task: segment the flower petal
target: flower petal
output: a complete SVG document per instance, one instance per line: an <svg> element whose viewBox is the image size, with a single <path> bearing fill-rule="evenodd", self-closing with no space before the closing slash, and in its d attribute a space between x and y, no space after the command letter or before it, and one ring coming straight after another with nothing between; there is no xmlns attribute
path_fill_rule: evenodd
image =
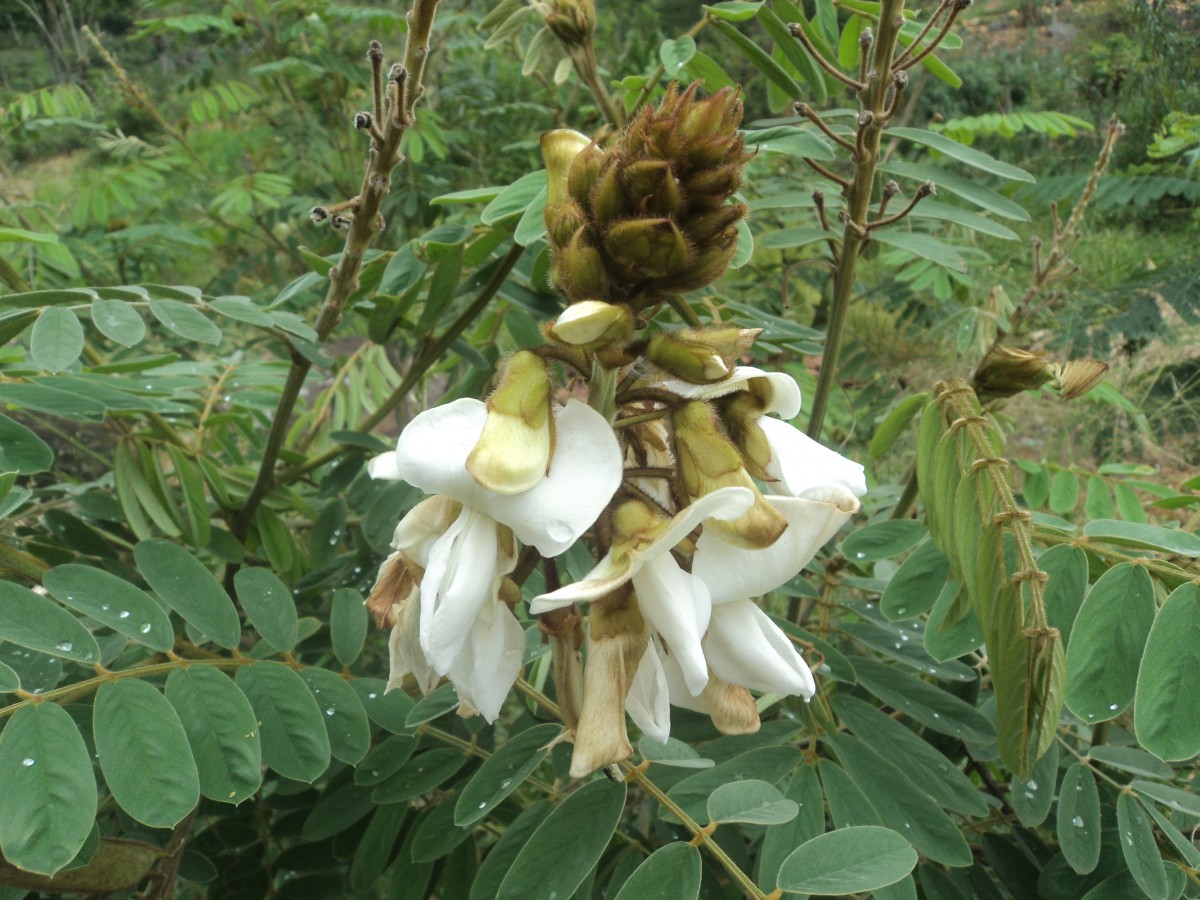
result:
<svg viewBox="0 0 1200 900"><path fill-rule="evenodd" d="M487 415L485 403L469 398L465 398L426 410L415 417L401 432L394 455L395 470L400 478L429 493L447 495L469 507L480 508L489 492L478 484L466 468L466 459L478 441ZM381 471L386 469L387 463L380 462Z"/></svg>
<svg viewBox="0 0 1200 900"><path fill-rule="evenodd" d="M640 566L640 559L635 566L633 554L615 555L610 551L584 578L577 582L564 586L553 592L537 596L530 603L529 609L531 614L540 614L569 605L574 602L589 602L599 599L625 583Z"/></svg>
<svg viewBox="0 0 1200 900"><path fill-rule="evenodd" d="M421 501L408 512L397 525L391 547L400 551L423 567L427 565L431 549L436 541L458 518L461 511L461 505L445 496L433 496Z"/></svg>
<svg viewBox="0 0 1200 900"><path fill-rule="evenodd" d="M652 638L642 657L625 701L626 711L643 734L655 741L666 744L670 733L670 696L662 662L659 656L657 639Z"/></svg>
<svg viewBox="0 0 1200 900"><path fill-rule="evenodd" d="M701 579L681 569L668 553L647 560L633 578L639 607L646 620L665 642L681 668L689 691L694 695L701 693L708 678L708 670L700 640L709 624L711 605L707 588Z"/></svg>
<svg viewBox="0 0 1200 900"><path fill-rule="evenodd" d="M428 663L419 643L418 628L420 609L413 596L401 608L400 619L391 631L389 638L389 676L385 692L402 687L404 676L411 673L423 695L427 695L440 678Z"/></svg>
<svg viewBox="0 0 1200 900"><path fill-rule="evenodd" d="M490 723L495 720L521 670L526 638L520 623L505 604L497 602L490 622L485 622L485 617L477 618L471 628L470 639L452 665L448 674L461 698L467 701Z"/></svg>
<svg viewBox="0 0 1200 900"><path fill-rule="evenodd" d="M810 698L815 692L815 684L808 666L787 637L762 610L749 600L740 600L714 607L710 626L704 642L705 653L714 675L727 682L760 691L772 693L780 697L794 695Z"/></svg>
<svg viewBox="0 0 1200 900"><path fill-rule="evenodd" d="M555 556L565 551L594 523L620 485L623 469L620 449L611 427L603 416L580 401L571 400L558 412L555 423L555 449L546 476L527 492L510 496L488 494L475 505L512 529L521 542L535 546L543 556Z"/></svg>
<svg viewBox="0 0 1200 900"><path fill-rule="evenodd" d="M368 461L368 473L371 478L385 480L402 480L403 476L401 475L395 451L389 451L374 457Z"/></svg>
<svg viewBox="0 0 1200 900"><path fill-rule="evenodd" d="M504 552L498 524L488 516L465 507L450 528L433 545L421 588L420 641L430 663L439 674L446 674L470 635L472 624L484 605L495 600L500 578L515 566L515 556Z"/></svg>
<svg viewBox="0 0 1200 900"><path fill-rule="evenodd" d="M867 492L864 467L859 464L818 443L788 423L764 415L757 421L771 448L772 458L765 468L768 474L781 481L786 493L799 497L805 496L808 490L839 483L859 498Z"/></svg>
<svg viewBox="0 0 1200 900"><path fill-rule="evenodd" d="M763 595L785 584L798 574L859 507L857 499L843 486L828 486L827 499L816 499L770 496L763 498L787 519L788 527L772 546L758 549L739 547L722 540L717 531L706 528L697 542L692 571L708 585L713 605Z"/></svg>
<svg viewBox="0 0 1200 900"><path fill-rule="evenodd" d="M687 685L684 673L677 656L659 645L659 657L667 687L671 705L677 706L699 713L711 715L712 709L704 694L693 695Z"/></svg>
<svg viewBox="0 0 1200 900"><path fill-rule="evenodd" d="M744 488L731 487L717 490L698 499L675 516L650 545L619 554L610 551L583 579L552 592L535 597L530 605L530 613L539 614L577 602L594 601L615 589L635 575L648 560L666 553L705 520L710 518L731 519L742 515L754 502L753 493Z"/></svg>
<svg viewBox="0 0 1200 900"><path fill-rule="evenodd" d="M749 390L749 382L754 379L765 379L769 386L765 412L778 414L784 419L794 418L801 409L801 394L795 378L783 372L767 372L752 366L737 366L727 379L711 384L693 384L677 379L667 379L662 382L662 387L680 396L692 399L712 400L739 390Z"/></svg>

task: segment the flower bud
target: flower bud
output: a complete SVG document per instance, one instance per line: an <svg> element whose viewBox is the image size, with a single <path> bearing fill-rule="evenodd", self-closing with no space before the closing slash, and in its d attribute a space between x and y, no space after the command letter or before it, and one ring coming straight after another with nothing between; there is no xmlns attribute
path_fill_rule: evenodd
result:
<svg viewBox="0 0 1200 900"><path fill-rule="evenodd" d="M616 163L608 165L599 175L592 199L592 213L597 226L604 228L611 222L631 214L635 211L628 209L624 192L622 188L620 175L621 167Z"/></svg>
<svg viewBox="0 0 1200 900"><path fill-rule="evenodd" d="M692 341L679 336L677 332L662 332L650 337L645 354L650 361L670 374L694 384L709 384L726 379L731 370L718 353L710 346L698 341Z"/></svg>
<svg viewBox="0 0 1200 900"><path fill-rule="evenodd" d="M595 27L595 12L593 0L549 0L549 2L537 4L536 8L541 12L544 23L559 41L569 48L582 45L587 42Z"/></svg>
<svg viewBox="0 0 1200 900"><path fill-rule="evenodd" d="M764 408L762 400L756 395L752 386L750 390L736 392L722 399L720 403L722 420L725 424L731 439L740 452L744 466L753 477L769 482L777 480L767 473L766 468L772 458L772 452L766 436L758 424Z"/></svg>
<svg viewBox="0 0 1200 900"><path fill-rule="evenodd" d="M566 249L561 253L557 271L561 290L573 301L604 296L608 296L609 278L602 255L590 236L589 229L584 227L576 231Z"/></svg>
<svg viewBox="0 0 1200 900"><path fill-rule="evenodd" d="M784 517L763 499L743 465L737 449L721 431L711 408L704 401L693 401L683 405L672 414L678 465L685 492L693 500L720 488L734 486L747 488L754 493L755 503L746 514L734 520L711 519L704 527L716 529L725 541L745 548L761 548L771 546L788 526Z"/></svg>
<svg viewBox="0 0 1200 900"><path fill-rule="evenodd" d="M576 231L586 224L586 218L582 209L574 202L568 199L566 202L552 206L548 205L543 212L549 238L555 248L561 248L567 245Z"/></svg>
<svg viewBox="0 0 1200 900"><path fill-rule="evenodd" d="M687 234L698 243L705 243L716 239L732 229L736 236L736 224L747 213L747 205L739 203L732 205L727 204L714 209L704 211L689 218L687 222Z"/></svg>
<svg viewBox="0 0 1200 900"><path fill-rule="evenodd" d="M625 193L635 203L638 208L650 214L669 216L679 212L683 201L680 185L673 172L670 163L666 160L643 160L632 163L625 168Z"/></svg>
<svg viewBox="0 0 1200 900"><path fill-rule="evenodd" d="M1042 354L998 345L985 357L976 370L972 385L981 400L1009 397L1041 386L1051 377L1052 369Z"/></svg>
<svg viewBox="0 0 1200 900"><path fill-rule="evenodd" d="M553 418L550 406L551 384L545 363L540 357L528 351L519 351L509 359L499 385L487 401L488 411L480 437L467 459L466 468L481 486L500 494L518 494L530 489L544 477L550 461L553 447Z"/></svg>
<svg viewBox="0 0 1200 900"><path fill-rule="evenodd" d="M567 184L569 194L574 201L584 207L589 204L593 187L600 175L607 158L605 153L593 142L580 151L570 165Z"/></svg>
<svg viewBox="0 0 1200 900"><path fill-rule="evenodd" d="M546 331L548 335L559 342L589 350L594 350L627 339L632 329L632 317L627 307L610 304L597 300L586 300L571 304Z"/></svg>
<svg viewBox="0 0 1200 900"><path fill-rule="evenodd" d="M540 141L541 149L547 172L547 208L563 204L569 200L568 187L568 174L576 157L592 143L591 139L581 133L568 129L557 129L542 134Z"/></svg>
<svg viewBox="0 0 1200 900"><path fill-rule="evenodd" d="M691 257L691 249L680 230L670 218L655 219L635 219L619 222L612 226L605 235L605 247L612 258L633 275L645 278L665 277L683 271Z"/></svg>

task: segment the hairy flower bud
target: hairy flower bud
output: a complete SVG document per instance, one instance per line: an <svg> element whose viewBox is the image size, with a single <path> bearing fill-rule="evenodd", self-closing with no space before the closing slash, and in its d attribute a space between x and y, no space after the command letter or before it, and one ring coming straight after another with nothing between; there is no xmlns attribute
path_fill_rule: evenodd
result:
<svg viewBox="0 0 1200 900"><path fill-rule="evenodd" d="M632 331L632 318L627 308L597 300L584 300L568 307L553 324L546 327L546 333L554 340L588 350L596 350L612 344L625 341Z"/></svg>
<svg viewBox="0 0 1200 900"><path fill-rule="evenodd" d="M552 207L567 202L570 198L568 191L568 177L574 161L581 152L592 144L591 139L581 133L568 129L557 129L541 135L540 144L547 171L547 206Z"/></svg>
<svg viewBox="0 0 1200 900"><path fill-rule="evenodd" d="M543 0L534 6L540 13L544 23L559 41L569 48L585 44L595 28L595 10L593 0Z"/></svg>
<svg viewBox="0 0 1200 900"><path fill-rule="evenodd" d="M529 351L519 351L509 359L499 385L488 400L487 415L480 438L467 458L466 468L481 486L501 494L517 494L529 490L545 476L553 450L553 417L550 407L551 384L544 360Z"/></svg>
<svg viewBox="0 0 1200 900"><path fill-rule="evenodd" d="M751 475L763 481L776 481L765 469L773 457L768 439L758 423L764 411L763 401L750 390L732 393L720 401L721 417L734 444L740 452L744 466Z"/></svg>
<svg viewBox="0 0 1200 900"><path fill-rule="evenodd" d="M724 487L745 487L754 493L754 505L744 515L732 520L712 520L705 526L715 528L728 543L747 548L761 548L771 546L788 526L782 515L763 499L743 465L738 451L720 429L712 409L704 401L692 401L681 406L672 415L679 469L686 494L693 500Z"/></svg>
<svg viewBox="0 0 1200 900"><path fill-rule="evenodd" d="M980 363L973 377L973 387L982 400L1008 397L1040 387L1051 377L1052 367L1042 354L998 345Z"/></svg>
<svg viewBox="0 0 1200 900"><path fill-rule="evenodd" d="M664 277L683 271L691 258L691 249L677 225L669 218L652 219L646 218L628 220L614 224L606 233L605 248L618 266L629 271L636 271L650 278Z"/></svg>
<svg viewBox="0 0 1200 900"><path fill-rule="evenodd" d="M585 226L576 231L566 248L559 256L557 270L558 285L569 300L576 301L607 296L609 291L610 279L600 250L589 234L589 229Z"/></svg>
<svg viewBox="0 0 1200 900"><path fill-rule="evenodd" d="M605 153L593 142L579 152L572 162L568 174L567 186L571 197L576 203L586 207L590 201L593 188L600 175L607 158Z"/></svg>

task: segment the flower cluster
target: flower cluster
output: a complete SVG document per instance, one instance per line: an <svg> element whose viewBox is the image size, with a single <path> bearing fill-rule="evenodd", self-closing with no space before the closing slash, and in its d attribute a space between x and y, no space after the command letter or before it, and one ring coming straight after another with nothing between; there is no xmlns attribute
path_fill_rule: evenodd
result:
<svg viewBox="0 0 1200 900"><path fill-rule="evenodd" d="M626 713L647 736L666 741L672 704L708 714L722 733L749 733L760 725L753 691L808 698L816 691L810 669L787 636L754 601L794 578L855 511L866 488L863 468L813 441L786 422L800 411L800 392L792 377L739 364L758 332L727 326L654 331L651 321L661 301L719 277L729 260L742 207L728 204L746 158L737 129L741 105L730 91L699 101L692 87L639 116L611 148L601 149L581 135L554 133L544 140L550 189L547 219L559 285L571 304L545 331L549 344L511 355L488 402L463 399L421 413L403 430L396 449L371 461L372 477L404 480L432 494L401 521L368 603L380 625L391 628L391 687L410 675L424 693L447 676L461 696L460 712L495 719L521 668L527 638L515 611L521 600L517 560L553 559L588 533L599 561L582 579L533 597L528 609L553 641L558 699L575 746L571 772L577 777L630 755ZM588 401L558 402L549 362L560 359L588 378ZM588 612L586 640L581 633L579 608Z"/></svg>

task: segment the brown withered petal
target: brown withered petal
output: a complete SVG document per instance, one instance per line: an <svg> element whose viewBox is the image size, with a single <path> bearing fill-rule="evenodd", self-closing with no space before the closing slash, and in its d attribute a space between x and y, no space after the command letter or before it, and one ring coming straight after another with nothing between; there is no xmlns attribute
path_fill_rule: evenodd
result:
<svg viewBox="0 0 1200 900"><path fill-rule="evenodd" d="M397 551L388 556L382 564L375 583L365 605L380 629L392 628L398 621L401 608L418 589L424 573L421 567L409 559L401 552Z"/></svg>

